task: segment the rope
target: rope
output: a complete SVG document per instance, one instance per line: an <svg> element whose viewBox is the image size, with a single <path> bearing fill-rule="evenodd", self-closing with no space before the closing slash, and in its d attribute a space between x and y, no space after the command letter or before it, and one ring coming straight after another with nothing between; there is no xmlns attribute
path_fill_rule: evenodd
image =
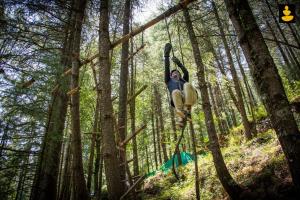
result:
<svg viewBox="0 0 300 200"><path fill-rule="evenodd" d="M184 124L183 128L182 126L181 134L178 140L176 145L175 150L172 157L172 170L174 175L178 181L180 180L178 175L176 171L175 164L175 157L177 153L178 150L179 152L179 146L184 135L184 131L187 123L187 118L185 117L183 122ZM179 159L178 157L177 160Z"/></svg>
<svg viewBox="0 0 300 200"><path fill-rule="evenodd" d="M175 57L175 56L172 43L171 36L169 29L169 24L168 24L166 16L164 14L164 19L167 33L169 41L169 42L172 46L171 50L172 52L172 56ZM176 70L177 69L177 65L175 65Z"/></svg>
<svg viewBox="0 0 300 200"><path fill-rule="evenodd" d="M179 50L181 57L183 66L184 65L185 66L183 55L182 48L181 39L180 34L180 30L179 23L178 18L176 22L177 22L177 31L178 37L179 41L178 39L179 43L179 47L180 51Z"/></svg>

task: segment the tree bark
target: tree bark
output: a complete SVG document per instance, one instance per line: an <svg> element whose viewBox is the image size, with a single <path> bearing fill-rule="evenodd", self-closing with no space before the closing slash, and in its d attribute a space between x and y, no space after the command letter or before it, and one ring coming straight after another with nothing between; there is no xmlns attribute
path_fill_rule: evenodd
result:
<svg viewBox="0 0 300 200"><path fill-rule="evenodd" d="M157 138L157 144L158 150L157 148L158 154L158 155L160 166L163 162L162 163L161 148L161 138L159 126L158 117L156 113L155 115L155 119Z"/></svg>
<svg viewBox="0 0 300 200"><path fill-rule="evenodd" d="M129 48L129 44L128 40L123 43L122 42L121 59L120 75L119 94L119 98L118 121L118 130L120 141L124 141L126 137L127 127L127 111L128 81L128 66ZM131 1L129 0L125 0L124 10L123 15L123 36L129 33L129 24L131 9ZM125 151L120 151L119 162L120 164L125 162L126 160L126 146L123 146L124 150ZM120 169L121 180L125 180L126 178L126 165L122 165L121 164ZM125 188L126 186L126 182L122 182L124 183L123 190L123 194L126 190Z"/></svg>
<svg viewBox="0 0 300 200"><path fill-rule="evenodd" d="M225 3L231 20L239 37L239 42L242 48L248 63L253 63L251 70L252 75L257 88L268 113L287 160L294 184L300 188L300 134L293 115L290 108L289 102L285 93L283 85L274 62L267 47L259 28L256 22L248 2L247 0L237 1L226 0Z"/></svg>
<svg viewBox="0 0 300 200"><path fill-rule="evenodd" d="M220 117L221 123L224 129L226 134L230 133L229 132L230 123L228 122L229 116L223 105L222 98L221 99L220 94L217 88L217 86L215 86L212 88L212 92L216 98L216 104L217 108L219 108Z"/></svg>
<svg viewBox="0 0 300 200"><path fill-rule="evenodd" d="M133 172L134 176L137 176L139 173L138 151L137 146L137 140L135 136L132 140L133 150L132 148L133 158ZM136 115L135 114L135 106L136 106L135 102L135 98L133 98L130 102L130 107L131 125L131 132L132 136L135 132L135 127L136 126L135 119ZM134 96L135 92L135 85L136 71L136 67L134 64L133 59L131 59L131 79L130 84L131 82L130 91L130 95L131 97ZM131 38L131 56L133 53L133 41Z"/></svg>
<svg viewBox="0 0 300 200"><path fill-rule="evenodd" d="M220 119L220 117L219 110L217 108L214 97L212 90L212 87L210 83L208 83L208 89L210 96L210 97L212 104L213 110L215 114L217 121L220 133L221 134L228 134L225 132L225 128L224 130L223 125Z"/></svg>
<svg viewBox="0 0 300 200"><path fill-rule="evenodd" d="M198 163L197 154L196 145L197 147L195 132L193 125L193 123L191 122L189 122L190 127L190 131L192 142L194 158L195 175L195 183L196 199L199 200L200 200L200 190L199 186L200 186L199 180Z"/></svg>
<svg viewBox="0 0 300 200"><path fill-rule="evenodd" d="M71 145L71 136L70 136L67 147L66 151L66 155L64 163L64 169L63 173L62 186L59 195L59 200L69 200L71 195L71 169L72 161L71 163L72 158Z"/></svg>
<svg viewBox="0 0 300 200"><path fill-rule="evenodd" d="M225 164L220 148L216 132L212 114L211 106L209 100L207 85L205 78L204 65L202 61L201 56L200 50L198 44L188 10L184 8L184 16L186 25L188 32L189 37L192 47L195 61L197 68L197 75L200 91L201 92L202 106L204 112L206 125L210 144L210 149L212 153L213 159L217 174L223 186L232 199L238 199L242 191L242 189L235 181L231 176Z"/></svg>
<svg viewBox="0 0 300 200"><path fill-rule="evenodd" d="M157 85L154 85L154 95L156 99L156 110L159 120L160 133L161 137L160 144L162 148L163 154L164 162L167 162L168 160L167 150L166 145L166 139L164 129L164 122L163 117L162 104L161 95L158 89Z"/></svg>
<svg viewBox="0 0 300 200"><path fill-rule="evenodd" d="M98 184L98 188L96 192L96 200L100 200L101 198L102 190L102 186L103 180L102 182L103 176L103 164L104 166L103 161L104 161L103 156L100 158L99 171L98 173L100 174L96 177L99 177Z"/></svg>
<svg viewBox="0 0 300 200"><path fill-rule="evenodd" d="M96 102L96 106L94 116L92 139L90 148L90 152L88 164L88 174L87 183L87 187L89 194L91 191L91 186L93 170L94 158L95 146L97 135L97 134L99 135L98 131L97 133L98 128L99 116L99 95L97 95Z"/></svg>
<svg viewBox="0 0 300 200"><path fill-rule="evenodd" d="M152 133L153 137L152 137L153 139L154 153L155 169L157 170L158 168L158 161L157 157L156 138L155 124L154 121L154 106L152 102L152 110L151 115L152 129ZM153 100L152 101L153 103Z"/></svg>
<svg viewBox="0 0 300 200"><path fill-rule="evenodd" d="M103 152L105 168L105 172L107 183L107 187L109 198L115 200L119 199L122 195L123 191L123 185L122 187L119 165L115 140L114 130L113 123L113 110L111 98L111 77L110 73L111 69L111 64L109 58L110 41L109 38L109 0L100 0L100 13L99 36L99 64L100 66L99 75L101 83L100 86L100 105L101 113L100 122L102 131L103 143Z"/></svg>
<svg viewBox="0 0 300 200"><path fill-rule="evenodd" d="M73 172L73 183L74 189L73 200L85 200L89 199L88 191L86 186L86 182L84 177L82 157L82 149L80 127L80 95L79 91L71 95L71 119L72 141L72 150L73 160L72 164ZM77 10L75 20L75 26L74 38L72 46L73 46L72 55L80 55L81 34L83 21L85 13L86 0L75 0L75 9ZM71 85L71 89L79 88L79 74L80 62L77 58L73 56L72 59L72 68Z"/></svg>
<svg viewBox="0 0 300 200"><path fill-rule="evenodd" d="M32 200L50 200L55 199L57 191L57 181L59 168L61 147L62 145L64 126L66 117L69 98L66 94L69 88L70 82L70 77L61 77L59 74L56 79L59 85L58 89L53 94L51 102L48 113L48 120L43 141L41 154L40 154L37 168L30 198ZM61 57L61 63L62 67L61 71L65 71L71 64L70 56L72 47L71 42L73 40L74 32L73 23L74 25L74 13L70 11L69 16L68 22L65 28L63 47ZM73 9L73 3L72 6Z"/></svg>

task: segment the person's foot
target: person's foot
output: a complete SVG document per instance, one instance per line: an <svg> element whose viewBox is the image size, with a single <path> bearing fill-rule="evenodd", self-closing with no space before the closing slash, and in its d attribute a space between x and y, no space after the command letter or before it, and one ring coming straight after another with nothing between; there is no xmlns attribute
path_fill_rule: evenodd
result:
<svg viewBox="0 0 300 200"><path fill-rule="evenodd" d="M186 118L188 121L192 121L191 112L187 111L185 113Z"/></svg>
<svg viewBox="0 0 300 200"><path fill-rule="evenodd" d="M172 45L169 43L168 42L165 46L164 51L164 55L165 57L169 57L170 52L172 48Z"/></svg>
<svg viewBox="0 0 300 200"><path fill-rule="evenodd" d="M183 128L184 126L184 119L180 117L178 117L176 121L176 128L179 129Z"/></svg>
<svg viewBox="0 0 300 200"><path fill-rule="evenodd" d="M182 118L185 118L185 111L180 109L176 109L176 114Z"/></svg>
<svg viewBox="0 0 300 200"><path fill-rule="evenodd" d="M185 105L184 108L184 113L188 121L191 121L192 120L191 115L191 106L189 105Z"/></svg>

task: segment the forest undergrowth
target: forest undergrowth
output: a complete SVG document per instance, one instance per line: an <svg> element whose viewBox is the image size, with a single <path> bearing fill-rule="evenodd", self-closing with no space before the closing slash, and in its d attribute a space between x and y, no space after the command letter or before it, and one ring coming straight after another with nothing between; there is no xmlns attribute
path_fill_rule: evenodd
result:
<svg viewBox="0 0 300 200"><path fill-rule="evenodd" d="M223 146L222 151L225 161L230 172L237 181L251 192L251 195L245 195L245 199L293 199L295 192L292 186L291 179L283 153L278 140L273 129L269 129L259 133L257 137L247 142L243 142L242 136L236 127L227 138L231 138L226 142L226 146ZM144 195L143 199L153 200L162 199L176 199L185 200L195 199L195 178L194 163L192 162L180 168L180 175L184 178L178 183L171 171L167 174L160 173L146 180L144 188ZM213 164L211 152L207 151L206 154L198 155L198 163L200 174L200 181L201 199L205 200L214 199L229 199L218 178ZM269 120L263 120L262 122L265 126Z"/></svg>

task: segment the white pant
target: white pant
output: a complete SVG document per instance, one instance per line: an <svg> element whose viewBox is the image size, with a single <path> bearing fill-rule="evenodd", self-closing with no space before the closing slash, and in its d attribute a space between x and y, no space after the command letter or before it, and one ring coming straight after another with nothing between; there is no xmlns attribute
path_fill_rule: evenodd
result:
<svg viewBox="0 0 300 200"><path fill-rule="evenodd" d="M195 88L189 83L185 83L183 89L183 93L179 90L177 89L172 92L172 99L174 103L175 108L179 110L181 110L185 107L183 106L188 106L190 107L194 105L196 103L197 99L197 93Z"/></svg>

